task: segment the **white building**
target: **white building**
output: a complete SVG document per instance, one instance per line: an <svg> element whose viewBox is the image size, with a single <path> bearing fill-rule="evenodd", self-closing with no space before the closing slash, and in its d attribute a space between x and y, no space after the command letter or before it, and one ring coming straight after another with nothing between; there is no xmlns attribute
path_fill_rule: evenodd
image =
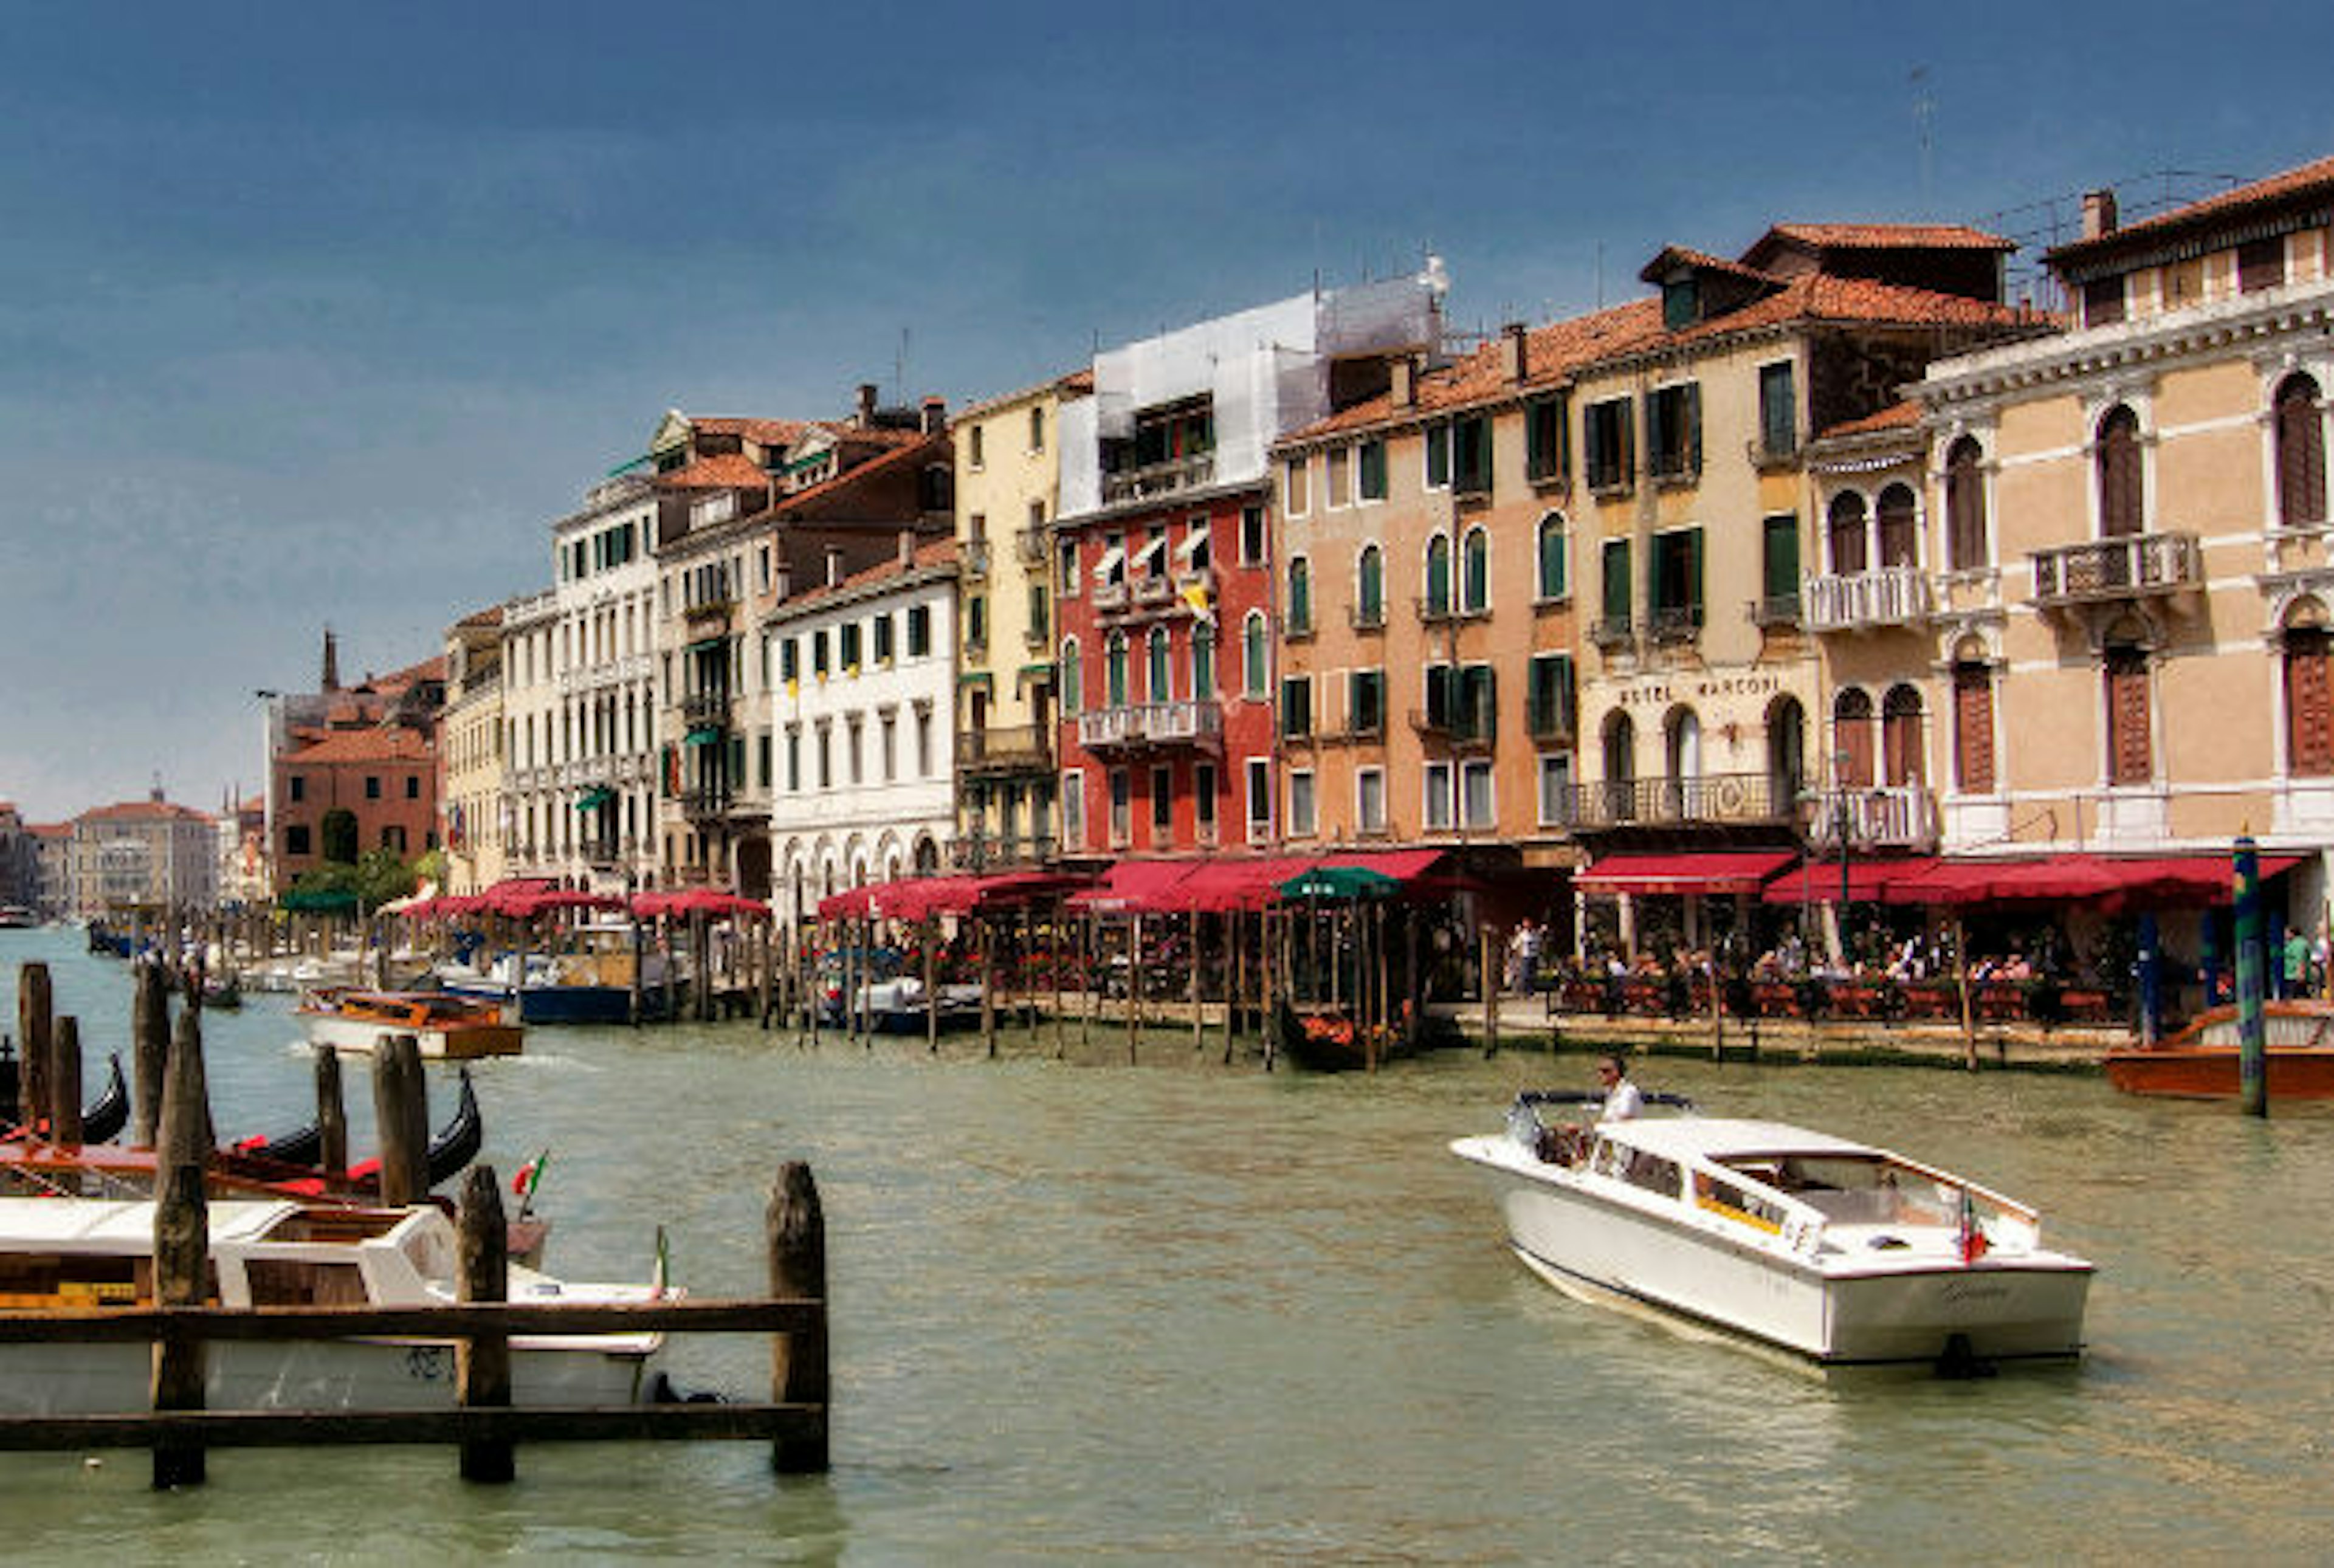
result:
<svg viewBox="0 0 2334 1568"><path fill-rule="evenodd" d="M828 582L786 597L763 623L764 671L770 693L774 769L771 817L776 902L782 919L814 916L820 898L848 888L940 869L954 830L953 704L957 554L953 539L915 548L912 534L903 534L899 556L844 579L831 553Z"/></svg>
<svg viewBox="0 0 2334 1568"><path fill-rule="evenodd" d="M656 864L655 604L657 572L652 549L656 505L651 477L635 472L605 481L588 492L584 507L554 524L555 631L555 779L551 787L563 804L554 872L609 892L650 883Z"/></svg>
<svg viewBox="0 0 2334 1568"><path fill-rule="evenodd" d="M558 605L555 591L545 591L510 600L503 607L502 633L503 721L506 731L505 787L497 824L505 871L513 875L557 875L575 832L571 794L564 794L559 781Z"/></svg>

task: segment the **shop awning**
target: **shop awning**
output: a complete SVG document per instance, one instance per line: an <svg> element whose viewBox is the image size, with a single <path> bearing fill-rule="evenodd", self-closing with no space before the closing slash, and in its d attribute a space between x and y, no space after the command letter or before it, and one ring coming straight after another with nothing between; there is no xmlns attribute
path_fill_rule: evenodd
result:
<svg viewBox="0 0 2334 1568"><path fill-rule="evenodd" d="M1196 552L1209 542L1210 529L1207 524L1201 523L1189 529L1182 543L1176 548L1175 554L1178 559L1188 563Z"/></svg>
<svg viewBox="0 0 2334 1568"><path fill-rule="evenodd" d="M1929 872L1892 883L1883 897L1895 903L1953 905L2004 902L2090 903L2109 913L2128 909L2229 903L2233 876L2231 856L2217 853L2150 857L2136 857L2067 852L2040 858L1941 861ZM2263 880L2295 868L2303 856L2265 854L2259 859Z"/></svg>
<svg viewBox="0 0 2334 1568"><path fill-rule="evenodd" d="M1897 882L1933 874L1942 863L1934 857L1886 859L1851 857L1847 869L1847 899L1854 902L1890 902L1889 891ZM1839 902L1841 896L1841 868L1837 858L1806 861L1767 884L1761 897L1767 904L1789 905Z"/></svg>
<svg viewBox="0 0 2334 1568"><path fill-rule="evenodd" d="M700 726L688 731L684 736L684 744L692 746L717 744L723 738L723 732L719 726Z"/></svg>
<svg viewBox="0 0 2334 1568"><path fill-rule="evenodd" d="M1275 901L1278 885L1318 865L1318 857L1232 857L1200 861L1175 889L1176 908L1211 913L1259 910Z"/></svg>
<svg viewBox="0 0 2334 1568"><path fill-rule="evenodd" d="M1124 546L1113 546L1105 550L1093 569L1093 580L1097 583L1106 583L1120 567L1124 559Z"/></svg>
<svg viewBox="0 0 2334 1568"><path fill-rule="evenodd" d="M1790 851L1747 851L1607 855L1574 878L1575 890L1595 894L1715 894L1758 893L1768 880L1791 865L1798 856Z"/></svg>
<svg viewBox="0 0 2334 1568"><path fill-rule="evenodd" d="M1166 912L1188 908L1177 899L1178 886L1205 862L1187 861L1125 861L1115 862L1097 883L1068 899L1069 908L1094 914L1132 914Z"/></svg>
<svg viewBox="0 0 2334 1568"><path fill-rule="evenodd" d="M1162 533L1149 539L1131 558L1131 564L1137 569L1147 569L1151 561L1160 553L1166 544L1166 535Z"/></svg>
<svg viewBox="0 0 2334 1568"><path fill-rule="evenodd" d="M1322 858L1322 865L1336 868L1353 868L1369 871L1407 883L1431 871L1444 856L1445 851L1427 848L1333 854Z"/></svg>

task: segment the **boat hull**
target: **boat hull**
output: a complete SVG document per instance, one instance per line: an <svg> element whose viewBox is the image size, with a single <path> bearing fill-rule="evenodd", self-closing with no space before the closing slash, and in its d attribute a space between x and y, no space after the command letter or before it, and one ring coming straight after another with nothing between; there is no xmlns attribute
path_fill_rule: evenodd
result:
<svg viewBox="0 0 2334 1568"><path fill-rule="evenodd" d="M1684 1226L1671 1216L1634 1207L1621 1199L1518 1166L1487 1140L1462 1140L1452 1149L1483 1172L1494 1188L1512 1246L1535 1271L1579 1294L1606 1294L1661 1313L1741 1335L1828 1367L1933 1364L1953 1353L1989 1361L2078 1356L2091 1269L2078 1262L1987 1256L1972 1263L1833 1270Z"/></svg>
<svg viewBox="0 0 2334 1568"><path fill-rule="evenodd" d="M300 1015L308 1043L318 1047L328 1045L343 1052L371 1053L382 1037L407 1033L416 1037L422 1058L431 1060L468 1060L519 1053L523 1048L523 1031L517 1024L474 1024L457 1028L420 1027L359 1016L304 1013Z"/></svg>
<svg viewBox="0 0 2334 1568"><path fill-rule="evenodd" d="M509 986L494 984L448 981L444 986L449 993L476 999L502 1002L506 1018L515 1013L518 1023L530 1025L581 1025L629 1024L633 1019L632 993L627 988L593 986L531 986L514 996ZM641 996L641 1019L654 1020L663 1016L663 997L661 991L644 991Z"/></svg>
<svg viewBox="0 0 2334 1568"><path fill-rule="evenodd" d="M2237 1007L2223 1005L2206 1011L2175 1036L2155 1045L2111 1049L2103 1059L2107 1078L2118 1090L2136 1094L2198 1099L2233 1099L2241 1092L2240 1020ZM2334 1099L2334 1005L2320 1000L2272 1000L2263 1004L2266 1089L2271 1099Z"/></svg>

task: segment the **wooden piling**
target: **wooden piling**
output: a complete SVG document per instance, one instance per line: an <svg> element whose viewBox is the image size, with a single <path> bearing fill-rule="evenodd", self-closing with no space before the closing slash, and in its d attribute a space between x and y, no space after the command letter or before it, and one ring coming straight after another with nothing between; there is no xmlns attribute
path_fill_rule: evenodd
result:
<svg viewBox="0 0 2334 1568"><path fill-rule="evenodd" d="M425 1083L417 1038L410 1034L382 1036L373 1053L373 1087L381 1173L381 1200L386 1207L404 1207L422 1201L428 1194L427 1152L429 1138Z"/></svg>
<svg viewBox="0 0 2334 1568"><path fill-rule="evenodd" d="M994 963L991 922L986 915L971 916L977 922L977 947L981 992L981 1024L987 1055L992 1060L998 1055L998 1030L996 999L997 975Z"/></svg>
<svg viewBox="0 0 2334 1568"><path fill-rule="evenodd" d="M1082 1050L1089 1046L1097 1003L1094 972L1095 920L1089 914L1083 922L1083 939L1080 948L1081 985L1083 998L1079 1041Z"/></svg>
<svg viewBox="0 0 2334 1568"><path fill-rule="evenodd" d="M139 1148L155 1147L169 1053L170 1024L167 987L159 968L152 965L139 965L136 968L132 1024L133 1089L134 1124L131 1141Z"/></svg>
<svg viewBox="0 0 2334 1568"><path fill-rule="evenodd" d="M1201 934L1202 928L1202 916L1196 909L1188 916L1191 950L1189 986L1191 1009L1192 1048L1195 1054L1204 1048Z"/></svg>
<svg viewBox="0 0 2334 1568"><path fill-rule="evenodd" d="M50 1055L53 1041L52 980L45 962L25 962L20 967L18 1037L20 1043L19 1100L14 1119L28 1130L36 1128L47 1112Z"/></svg>
<svg viewBox="0 0 2334 1568"><path fill-rule="evenodd" d="M1128 1062L1131 1066L1136 1063L1139 1031L1141 1026L1141 967L1143 948L1143 916L1139 912L1133 917L1128 938L1126 974L1127 1030Z"/></svg>
<svg viewBox="0 0 2334 1568"><path fill-rule="evenodd" d="M758 1027L769 1029L774 1003L774 979L770 919L757 921L755 940L756 980L757 994Z"/></svg>
<svg viewBox="0 0 2334 1568"><path fill-rule="evenodd" d="M52 1048L50 1142L65 1152L78 1150L83 1143L82 1093L82 1056L77 1017L66 1015L55 1020Z"/></svg>
<svg viewBox="0 0 2334 1568"><path fill-rule="evenodd" d="M1054 904L1048 934L1049 948L1048 970L1051 984L1053 1023L1057 1058L1065 1053L1066 1044L1066 1020L1064 1015L1063 952L1063 936L1065 925L1065 903L1057 895Z"/></svg>
<svg viewBox="0 0 2334 1568"><path fill-rule="evenodd" d="M825 1300L826 1260L823 1213L817 1188L806 1163L790 1160L782 1167L767 1206L765 1230L771 1297ZM780 1474L822 1473L829 1467L827 1409L830 1397L827 1331L823 1312L805 1328L772 1337L772 1402L815 1405L820 1413L815 1434L782 1437L773 1444L773 1468Z"/></svg>
<svg viewBox="0 0 2334 1568"><path fill-rule="evenodd" d="M204 1166L213 1144L198 1013L182 1012L168 1064L157 1155L159 1176L153 1240L154 1303L160 1307L199 1307L206 1303L208 1276L208 1236ZM201 1340L167 1331L155 1342L150 1384L151 1407L156 1412L201 1410L205 1403L207 1351ZM157 1489L202 1483L206 1475L206 1453L199 1444L156 1443L151 1454L151 1485Z"/></svg>
<svg viewBox="0 0 2334 1568"><path fill-rule="evenodd" d="M319 1161L328 1192L344 1192L348 1184L348 1134L341 1063L337 1050L328 1044L318 1049L315 1061L316 1114L320 1138Z"/></svg>
<svg viewBox="0 0 2334 1568"><path fill-rule="evenodd" d="M458 1298L462 1303L502 1303L508 1299L508 1232L495 1169L479 1163L468 1170L457 1218ZM506 1408L512 1401L512 1368L507 1333L473 1331L457 1348L458 1400L463 1408ZM459 1473L466 1481L507 1483L516 1478L514 1446L508 1438L468 1438L460 1444Z"/></svg>
<svg viewBox="0 0 2334 1568"><path fill-rule="evenodd" d="M1498 1048L1499 1026L1499 978L1495 935L1487 928L1480 931L1479 939L1480 989L1482 997L1485 1036L1483 1053L1487 1059L1496 1055Z"/></svg>

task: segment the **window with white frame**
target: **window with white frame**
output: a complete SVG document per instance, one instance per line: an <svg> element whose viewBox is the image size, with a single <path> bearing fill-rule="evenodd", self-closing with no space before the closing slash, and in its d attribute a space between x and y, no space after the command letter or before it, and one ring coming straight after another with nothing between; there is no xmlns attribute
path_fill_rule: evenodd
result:
<svg viewBox="0 0 2334 1568"><path fill-rule="evenodd" d="M1284 514L1290 517L1304 516L1309 509L1309 457L1304 453L1288 457L1284 465Z"/></svg>
<svg viewBox="0 0 2334 1568"><path fill-rule="evenodd" d="M1538 821L1542 827L1567 826L1572 821L1572 758L1569 753L1542 753L1538 757Z"/></svg>
<svg viewBox="0 0 2334 1568"><path fill-rule="evenodd" d="M1289 835L1293 837L1312 837L1316 830L1315 776L1310 770L1292 769L1288 775L1288 822Z"/></svg>
<svg viewBox="0 0 2334 1568"><path fill-rule="evenodd" d="M1385 782L1384 769L1377 767L1366 767L1357 770L1355 776L1355 825L1357 832L1368 835L1381 834L1386 831Z"/></svg>
<svg viewBox="0 0 2334 1568"><path fill-rule="evenodd" d="M1082 771L1072 770L1062 774L1060 801L1063 839L1065 849L1082 850L1085 847L1085 799Z"/></svg>
<svg viewBox="0 0 2334 1568"><path fill-rule="evenodd" d="M1342 446L1329 448L1325 455L1325 476L1326 505L1331 508L1339 508L1350 505L1352 501L1351 486L1350 449Z"/></svg>
<svg viewBox="0 0 2334 1568"><path fill-rule="evenodd" d="M1448 832L1453 824L1452 765L1446 762L1435 761L1425 764L1423 777L1422 818L1426 830L1432 832Z"/></svg>
<svg viewBox="0 0 2334 1568"><path fill-rule="evenodd" d="M1269 839L1271 829L1271 811L1270 765L1267 758L1249 758L1246 765L1246 789L1247 836L1253 842Z"/></svg>
<svg viewBox="0 0 2334 1568"><path fill-rule="evenodd" d="M1461 765L1461 802L1463 825L1470 830L1487 830L1495 825L1491 763L1487 759L1467 761Z"/></svg>

